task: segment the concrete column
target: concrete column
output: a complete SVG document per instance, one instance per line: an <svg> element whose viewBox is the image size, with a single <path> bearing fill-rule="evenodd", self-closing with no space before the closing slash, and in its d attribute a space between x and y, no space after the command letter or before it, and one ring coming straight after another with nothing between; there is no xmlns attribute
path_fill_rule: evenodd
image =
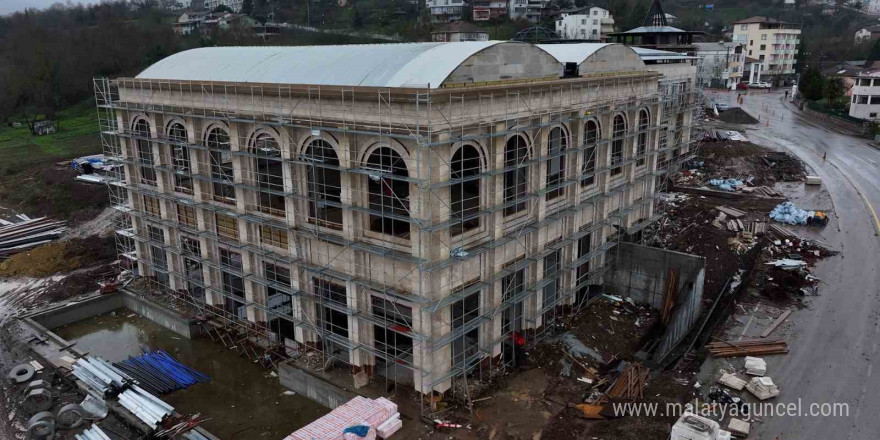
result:
<svg viewBox="0 0 880 440"><path fill-rule="evenodd" d="M240 133L240 129L239 124L233 123L230 126L230 148L232 152L233 176L234 183L241 183L245 182L245 164L243 160L250 159L233 153L247 150L247 145L243 145L242 141L239 137ZM242 213L246 213L246 206L249 200L249 196L252 198L253 191L235 187L236 203L236 211Z"/></svg>
<svg viewBox="0 0 880 440"><path fill-rule="evenodd" d="M489 158L486 159L490 169L499 170L504 168L504 164L506 140L504 136L489 137L491 144L487 146L489 153ZM487 201L491 206L499 206L503 203L504 197L504 173L496 173L496 175L487 181L487 186L494 189L490 194ZM490 232L493 239L500 239L504 234L504 215L503 210L498 210L492 216L492 222L487 227ZM502 133L506 131L507 127L505 122L499 122L494 125L494 133Z"/></svg>

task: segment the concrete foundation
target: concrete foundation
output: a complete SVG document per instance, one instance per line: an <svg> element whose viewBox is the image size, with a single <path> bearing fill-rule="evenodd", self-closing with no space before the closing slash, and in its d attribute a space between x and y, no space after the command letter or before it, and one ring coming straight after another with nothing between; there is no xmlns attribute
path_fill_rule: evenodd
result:
<svg viewBox="0 0 880 440"><path fill-rule="evenodd" d="M700 316L705 276L705 258L692 255L629 243L620 243L612 253L611 269L605 281L609 292L622 297L630 297L637 302L647 304L658 310L662 305L665 280L672 269L678 272L677 290L678 296L664 334L655 352L655 359L660 359L681 341L698 321Z"/></svg>
<svg viewBox="0 0 880 440"><path fill-rule="evenodd" d="M128 291L124 290L112 294L104 295L98 295L73 303L62 303L47 309L42 309L26 316L46 329L51 329L66 325L120 308L126 308L182 336L190 339L200 334L201 329L195 321L186 318L162 305Z"/></svg>

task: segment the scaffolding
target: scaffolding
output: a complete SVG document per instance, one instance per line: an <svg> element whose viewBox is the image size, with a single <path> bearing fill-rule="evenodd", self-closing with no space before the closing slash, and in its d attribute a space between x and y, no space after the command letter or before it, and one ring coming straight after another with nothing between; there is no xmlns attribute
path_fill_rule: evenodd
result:
<svg viewBox="0 0 880 440"><path fill-rule="evenodd" d="M310 351L320 354L320 364L339 363L351 366L351 372L411 387L426 396L444 392L466 401L499 372L517 364L522 344L539 341L593 299L606 269L606 255L621 240L640 241L642 230L662 215L654 205L679 162L689 158L690 128L695 99L692 81L670 93L658 91L656 72L631 72L574 79L442 89L345 87L231 84L129 79L95 79L96 103L105 156L120 165L108 183L112 206L118 213L115 224L118 251L142 281L143 293L182 307L201 317L210 337L266 364ZM419 400L428 413L433 397Z"/></svg>

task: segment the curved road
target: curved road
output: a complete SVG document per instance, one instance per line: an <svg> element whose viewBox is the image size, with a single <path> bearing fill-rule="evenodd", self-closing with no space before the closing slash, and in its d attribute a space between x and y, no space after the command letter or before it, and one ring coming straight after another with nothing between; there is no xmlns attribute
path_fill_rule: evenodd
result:
<svg viewBox="0 0 880 440"><path fill-rule="evenodd" d="M783 104L783 91L746 97L744 108L755 116L760 115L761 123L746 129L747 136L755 143L795 153L818 174L831 195L834 217L828 227L816 231L816 237L842 253L819 263L813 273L825 282L819 296L810 300L807 309L793 312L791 333L787 338L791 351L789 355L768 357L768 374L781 389L781 395L773 403L800 403L804 413L810 411L810 404L848 403L849 414L840 418L807 415L767 417L753 426L751 439L803 439L866 440L880 438L880 369L878 347L880 339L880 224L873 209L880 208L880 150L871 147L865 139L847 135L825 124L803 116L789 104ZM735 105L735 96L729 92L713 93L717 100Z"/></svg>

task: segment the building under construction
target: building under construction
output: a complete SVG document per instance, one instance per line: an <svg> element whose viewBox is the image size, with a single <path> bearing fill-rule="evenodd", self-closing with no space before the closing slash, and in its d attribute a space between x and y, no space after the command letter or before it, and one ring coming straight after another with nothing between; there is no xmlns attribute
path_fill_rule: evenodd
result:
<svg viewBox="0 0 880 440"><path fill-rule="evenodd" d="M670 91L657 88L662 76L629 47L615 44L536 45L513 42L468 42L306 47L225 47L196 49L172 55L132 78L96 80L96 95L106 156L125 165L110 184L111 199L120 216L117 231L119 251L156 294L174 297L200 310L214 328L237 328L280 357L313 349L326 359L350 365L353 374L410 385L422 393L446 392L458 384L516 363L517 343L537 341L566 316L579 310L602 283L607 253L621 240L637 241L641 230L655 218L655 196L664 184L667 171L688 156L692 105L692 78Z"/></svg>

